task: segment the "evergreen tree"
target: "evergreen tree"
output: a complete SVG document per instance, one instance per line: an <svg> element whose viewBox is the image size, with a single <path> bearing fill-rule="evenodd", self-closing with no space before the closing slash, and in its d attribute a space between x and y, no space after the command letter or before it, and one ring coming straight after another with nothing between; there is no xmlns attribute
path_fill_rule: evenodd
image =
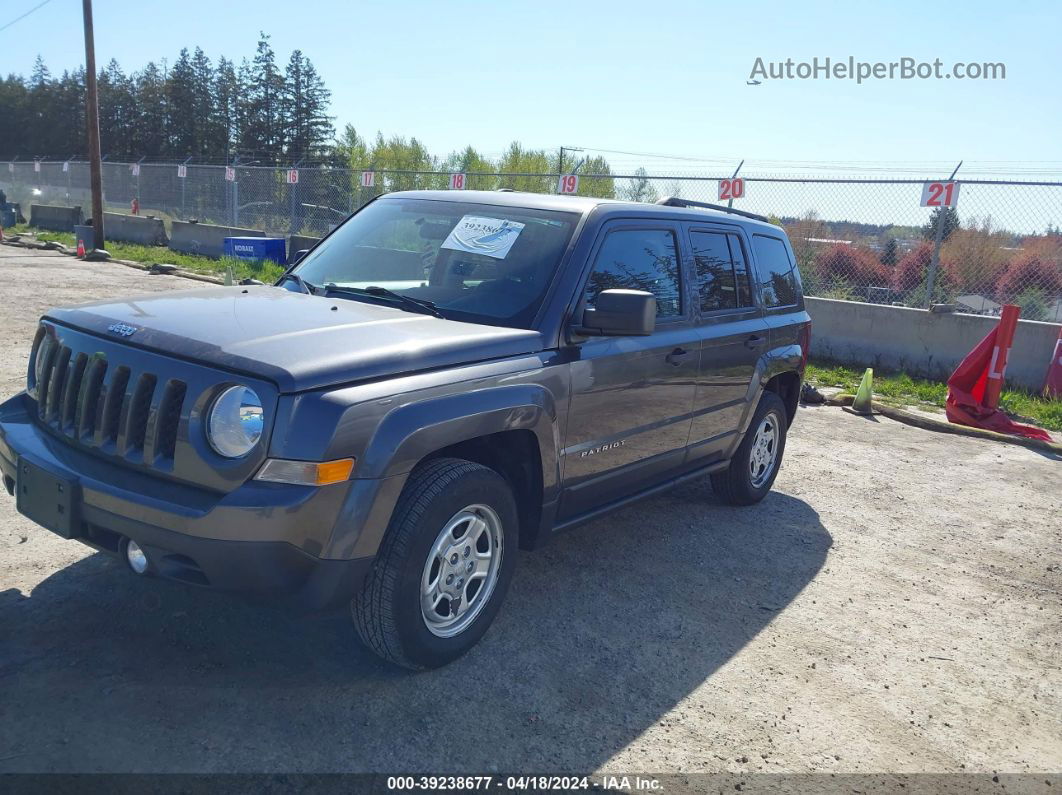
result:
<svg viewBox="0 0 1062 795"><path fill-rule="evenodd" d="M892 267L896 265L899 260L899 254L898 243L895 238L889 238L885 245L879 260L884 266Z"/></svg>
<svg viewBox="0 0 1062 795"><path fill-rule="evenodd" d="M183 159L197 150L197 127L195 113L195 76L190 55L187 48L183 48L165 80L167 142L163 154Z"/></svg>
<svg viewBox="0 0 1062 795"><path fill-rule="evenodd" d="M276 65L275 54L269 43L269 36L261 32L256 54L247 72L246 116L241 135L241 146L247 153L265 161L277 161L282 159L285 141L285 121L283 112L284 80Z"/></svg>
<svg viewBox="0 0 1062 795"><path fill-rule="evenodd" d="M943 224L943 230L942 241L946 241L953 231L959 228L960 224L958 215L955 208L943 207L939 207L934 209L929 220L921 229L923 238L930 241L935 240L938 220Z"/></svg>
<svg viewBox="0 0 1062 795"><path fill-rule="evenodd" d="M216 158L220 158L227 162L231 159L232 151L240 138L242 117L240 108L241 84L233 63L221 56L215 75L213 91L215 122L211 130L210 142L204 154Z"/></svg>
<svg viewBox="0 0 1062 795"><path fill-rule="evenodd" d="M219 116L217 110L215 90L215 73L210 60L200 47L196 47L191 61L192 73L192 114L194 125L194 142L189 154L201 158L208 157L214 149L214 143L218 138Z"/></svg>
<svg viewBox="0 0 1062 795"><path fill-rule="evenodd" d="M132 79L135 87L136 107L134 129L129 157L162 157L169 154L169 137L167 128L168 116L165 73L152 61Z"/></svg>
<svg viewBox="0 0 1062 795"><path fill-rule="evenodd" d="M334 131L327 110L330 100L330 94L311 62L300 50L294 50L286 68L281 109L284 121L287 157L292 161L319 155L332 138Z"/></svg>

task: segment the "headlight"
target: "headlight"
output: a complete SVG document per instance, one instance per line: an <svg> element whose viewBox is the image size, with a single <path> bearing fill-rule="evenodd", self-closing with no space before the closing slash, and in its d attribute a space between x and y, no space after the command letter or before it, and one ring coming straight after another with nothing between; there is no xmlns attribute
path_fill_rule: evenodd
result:
<svg viewBox="0 0 1062 795"><path fill-rule="evenodd" d="M237 458L245 455L252 450L261 438L264 424L264 414L261 400L252 389L241 386L228 387L217 397L210 411L207 426L207 437L213 449L219 454L228 458Z"/></svg>

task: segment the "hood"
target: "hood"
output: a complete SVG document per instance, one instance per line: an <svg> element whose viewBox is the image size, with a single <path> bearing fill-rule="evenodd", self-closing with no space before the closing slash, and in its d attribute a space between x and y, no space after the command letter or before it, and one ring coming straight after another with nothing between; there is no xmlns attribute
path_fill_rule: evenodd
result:
<svg viewBox="0 0 1062 795"><path fill-rule="evenodd" d="M271 287L249 286L178 291L52 310L45 318L132 346L273 380L284 393L535 352L542 349L542 336L535 331L453 321L356 300L314 296Z"/></svg>

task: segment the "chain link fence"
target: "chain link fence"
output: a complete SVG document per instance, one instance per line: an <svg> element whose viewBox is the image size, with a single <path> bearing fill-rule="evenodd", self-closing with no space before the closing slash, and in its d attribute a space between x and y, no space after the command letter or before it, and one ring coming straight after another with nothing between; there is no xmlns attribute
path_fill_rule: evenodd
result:
<svg viewBox="0 0 1062 795"><path fill-rule="evenodd" d="M732 201L735 208L768 216L787 230L800 265L807 295L921 307L938 302L956 303L963 312L998 314L1003 303L1019 303L1024 318L1062 322L1062 182L959 179L957 207L943 210L920 206L925 179L869 179L757 173L744 177L742 195ZM228 166L105 162L103 176L106 210L128 212L133 198L139 200L140 214L260 229L268 234L321 236L375 195L400 190L453 188L453 174L436 172L375 170L370 172L328 167L289 169L243 164ZM77 161L17 161L0 165L0 184L13 202L53 204L90 206L88 163ZM720 182L731 175L639 173L622 175L578 175L576 195L650 202L669 196L720 204ZM558 174L471 173L463 176L463 189L557 193L561 182Z"/></svg>

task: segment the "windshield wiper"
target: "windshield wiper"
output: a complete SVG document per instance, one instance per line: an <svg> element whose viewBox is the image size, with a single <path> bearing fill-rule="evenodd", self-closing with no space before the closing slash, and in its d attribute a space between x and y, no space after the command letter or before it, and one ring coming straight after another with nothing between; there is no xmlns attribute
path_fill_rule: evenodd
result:
<svg viewBox="0 0 1062 795"><path fill-rule="evenodd" d="M445 318L432 301L410 297L379 286L371 286L363 288L343 286L333 283L329 283L324 286L324 294L335 293L346 293L359 296L365 295L390 299L397 301L417 312L431 315L438 318Z"/></svg>
<svg viewBox="0 0 1062 795"><path fill-rule="evenodd" d="M276 284L278 287L286 278L294 281L301 291L307 294L314 295L318 295L318 288L305 280L300 276L293 272L285 272L280 278Z"/></svg>

